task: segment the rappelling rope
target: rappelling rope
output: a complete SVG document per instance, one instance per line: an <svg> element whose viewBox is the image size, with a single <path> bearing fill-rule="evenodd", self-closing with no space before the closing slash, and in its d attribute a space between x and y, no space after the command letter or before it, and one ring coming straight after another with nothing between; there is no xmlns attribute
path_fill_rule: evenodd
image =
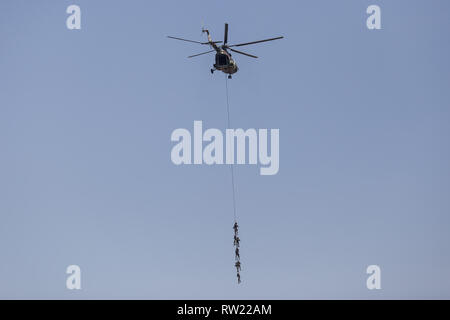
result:
<svg viewBox="0 0 450 320"><path fill-rule="evenodd" d="M231 171L232 189L233 208L234 218L235 223L237 220L236 207L235 188L234 170L234 166L232 163L230 166ZM228 129L231 129L230 114L229 102L228 83L228 78L227 76L225 77L226 81L226 93L227 113L227 121Z"/></svg>
<svg viewBox="0 0 450 320"><path fill-rule="evenodd" d="M234 222L233 228L234 230L234 236L235 258L235 264L238 282L238 284L241 283L241 275L240 277L241 266L240 262L239 243L240 240L238 234L238 229L236 209L235 185L234 176L234 165L230 164L231 173L232 191L233 204ZM228 79L226 76L226 91L227 113L227 121L228 129L231 129L230 113L229 102L228 83Z"/></svg>

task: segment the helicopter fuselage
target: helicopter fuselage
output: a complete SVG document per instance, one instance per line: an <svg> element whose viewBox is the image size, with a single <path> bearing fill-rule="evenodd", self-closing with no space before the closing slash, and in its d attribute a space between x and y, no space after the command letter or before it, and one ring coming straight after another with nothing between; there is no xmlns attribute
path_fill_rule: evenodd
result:
<svg viewBox="0 0 450 320"><path fill-rule="evenodd" d="M236 63L232 58L230 54L225 50L217 50L217 52L215 58L215 64L213 65L215 69L223 72L227 74L233 74L237 72L238 71L238 67Z"/></svg>
<svg viewBox="0 0 450 320"><path fill-rule="evenodd" d="M206 29L204 29L203 32L207 33L208 41L211 47L216 51L215 62L214 66L215 70L218 70L230 75L235 73L238 71L238 67L235 61L232 59L231 54L222 47L217 45L211 38L209 31Z"/></svg>

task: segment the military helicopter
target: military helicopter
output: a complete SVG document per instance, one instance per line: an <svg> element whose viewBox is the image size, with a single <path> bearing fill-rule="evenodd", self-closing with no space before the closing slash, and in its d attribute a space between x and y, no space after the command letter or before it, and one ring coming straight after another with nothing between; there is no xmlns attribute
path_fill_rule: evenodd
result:
<svg viewBox="0 0 450 320"><path fill-rule="evenodd" d="M221 41L213 41L210 35L209 30L202 28L202 33L206 33L208 38L208 42L202 42L180 38L176 37L168 36L168 38L179 40L211 46L213 49L208 51L193 55L192 55L187 58L191 58L216 51L215 59L215 63L211 71L212 74L217 70L221 71L228 75L228 78L231 79L231 75L235 73L239 70L237 64L232 58L232 56L227 50L234 52L254 58L258 58L259 57L231 48L233 47L237 47L281 39L283 38L283 36L262 40L236 44L232 45L228 45L228 23L225 23L225 27L224 38L223 42ZM221 45L217 44L224 43Z"/></svg>

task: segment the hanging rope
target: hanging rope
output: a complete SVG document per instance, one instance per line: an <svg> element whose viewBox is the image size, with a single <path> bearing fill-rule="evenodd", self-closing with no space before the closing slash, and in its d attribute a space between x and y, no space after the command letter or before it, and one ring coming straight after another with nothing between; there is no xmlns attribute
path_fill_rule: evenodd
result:
<svg viewBox="0 0 450 320"><path fill-rule="evenodd" d="M234 237L235 257L235 264L237 275L237 279L239 285L241 282L241 278L240 273L241 269L240 256L240 239L238 233L239 227L237 223L236 204L235 189L234 170L234 166L232 163L230 166L231 171L232 193L233 204L234 222L233 228L234 230ZM231 128L230 113L229 103L228 82L228 78L226 75L226 91L227 113L227 122L228 128Z"/></svg>
<svg viewBox="0 0 450 320"><path fill-rule="evenodd" d="M234 166L232 163L230 166L231 173L232 187L233 211L234 215L234 220L236 223L237 219L236 208L235 187L234 170ZM225 77L226 81L226 93L227 113L227 123L228 127L226 128L231 128L230 115L229 102L228 83L228 78L227 76Z"/></svg>

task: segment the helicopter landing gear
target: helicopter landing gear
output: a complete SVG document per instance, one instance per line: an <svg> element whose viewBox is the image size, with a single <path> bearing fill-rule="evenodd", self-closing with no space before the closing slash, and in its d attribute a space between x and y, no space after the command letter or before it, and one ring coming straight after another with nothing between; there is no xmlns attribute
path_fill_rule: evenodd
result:
<svg viewBox="0 0 450 320"><path fill-rule="evenodd" d="M228 76L228 79L232 79L232 77L230 73Z"/></svg>

